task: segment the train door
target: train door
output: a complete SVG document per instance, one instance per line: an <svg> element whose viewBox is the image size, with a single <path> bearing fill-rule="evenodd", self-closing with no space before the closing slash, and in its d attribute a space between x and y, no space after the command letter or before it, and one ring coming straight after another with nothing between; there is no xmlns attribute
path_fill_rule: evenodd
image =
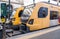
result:
<svg viewBox="0 0 60 39"><path fill-rule="evenodd" d="M60 8L59 10L58 21L59 25L60 23Z"/></svg>
<svg viewBox="0 0 60 39"><path fill-rule="evenodd" d="M49 26L49 17L50 13L49 12L49 8L47 7L41 7L39 11L38 18L41 18L42 20L42 28L45 28Z"/></svg>
<svg viewBox="0 0 60 39"><path fill-rule="evenodd" d="M54 10L50 11L50 26L53 26L58 25L58 11L52 11Z"/></svg>

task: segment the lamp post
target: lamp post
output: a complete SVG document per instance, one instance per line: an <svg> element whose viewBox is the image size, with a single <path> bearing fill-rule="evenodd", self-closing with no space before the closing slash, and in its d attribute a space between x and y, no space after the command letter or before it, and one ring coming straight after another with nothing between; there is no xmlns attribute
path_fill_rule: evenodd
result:
<svg viewBox="0 0 60 39"><path fill-rule="evenodd" d="M50 0L48 0L48 3L50 3Z"/></svg>
<svg viewBox="0 0 60 39"><path fill-rule="evenodd" d="M33 0L33 3L35 7L35 0Z"/></svg>
<svg viewBox="0 0 60 39"><path fill-rule="evenodd" d="M9 15L10 13L10 0L9 1ZM10 20L10 15L8 17Z"/></svg>
<svg viewBox="0 0 60 39"><path fill-rule="evenodd" d="M9 1L9 2L7 6L7 14L9 20L10 18L10 17L13 11L13 6L11 4L10 0Z"/></svg>
<svg viewBox="0 0 60 39"><path fill-rule="evenodd" d="M59 0L57 0L57 5L59 5Z"/></svg>

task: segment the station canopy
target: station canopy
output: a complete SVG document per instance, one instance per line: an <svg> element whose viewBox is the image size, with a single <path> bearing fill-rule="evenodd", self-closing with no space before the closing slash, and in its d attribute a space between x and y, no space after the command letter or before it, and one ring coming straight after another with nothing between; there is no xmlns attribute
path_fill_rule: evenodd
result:
<svg viewBox="0 0 60 39"><path fill-rule="evenodd" d="M12 3L18 4L26 6L27 5L33 4L33 0L10 0L11 2ZM46 2L50 1L50 3L57 4L57 2L60 2L60 0L35 0L35 3L42 2L40 1ZM9 0L0 0L0 1L4 1L8 2ZM60 3L59 4L60 6Z"/></svg>

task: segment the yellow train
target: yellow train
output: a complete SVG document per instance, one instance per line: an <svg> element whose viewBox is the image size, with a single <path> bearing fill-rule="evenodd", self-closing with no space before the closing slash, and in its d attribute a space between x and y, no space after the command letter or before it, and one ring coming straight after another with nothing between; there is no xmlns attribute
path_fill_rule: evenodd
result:
<svg viewBox="0 0 60 39"><path fill-rule="evenodd" d="M60 18L60 6L49 3L43 2L39 2L41 3L37 3L33 10L31 15L28 20L27 23L22 23L20 26L20 31L23 32L27 32L37 30L49 27L53 26L58 25L60 24L59 19L60 21L59 16Z"/></svg>
<svg viewBox="0 0 60 39"><path fill-rule="evenodd" d="M13 23L13 25L19 25L20 24L19 28L20 26L20 31L23 32L27 32L41 29L53 26L60 24L60 20L59 22L60 18L60 6L49 3L43 2L39 2L41 3L37 3L34 8L32 12L31 11L31 15L25 13L24 15L24 7L20 7L19 10L18 8L14 16L14 20L12 21ZM23 14L22 15L18 13L21 13L21 10ZM20 16L19 17L19 15L20 15Z"/></svg>

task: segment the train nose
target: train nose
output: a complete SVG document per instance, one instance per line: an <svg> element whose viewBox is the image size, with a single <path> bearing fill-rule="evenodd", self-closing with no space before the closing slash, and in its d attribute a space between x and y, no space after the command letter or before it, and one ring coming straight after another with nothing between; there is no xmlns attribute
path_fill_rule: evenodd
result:
<svg viewBox="0 0 60 39"><path fill-rule="evenodd" d="M22 23L20 26L20 30L21 34L26 34L24 33L30 32L29 28L26 26L27 25Z"/></svg>

